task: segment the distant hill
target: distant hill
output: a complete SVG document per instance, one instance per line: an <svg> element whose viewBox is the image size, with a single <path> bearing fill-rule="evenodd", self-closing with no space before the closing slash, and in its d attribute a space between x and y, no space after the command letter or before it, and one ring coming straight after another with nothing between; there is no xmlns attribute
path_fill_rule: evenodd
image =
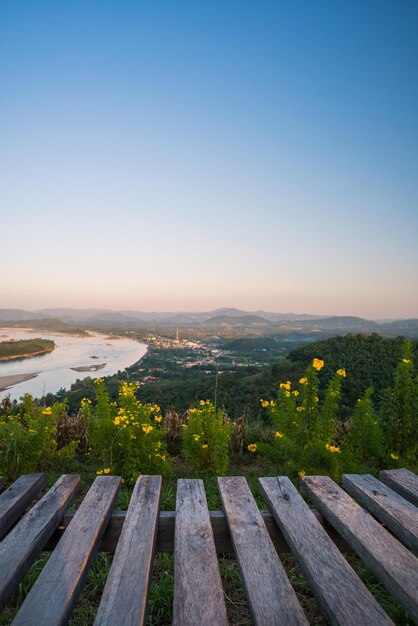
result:
<svg viewBox="0 0 418 626"><path fill-rule="evenodd" d="M0 321L0 327L12 327L18 328L22 326L23 321L25 326L33 329L53 332L79 334L80 335L87 334L84 328L79 327L73 324L70 324L61 320L52 318L45 319L27 319L15 321L9 320Z"/></svg>
<svg viewBox="0 0 418 626"><path fill-rule="evenodd" d="M0 309L0 322L11 321L9 322L24 321L38 319L42 319L48 317L47 315L32 311L28 311L19 309Z"/></svg>
<svg viewBox="0 0 418 626"><path fill-rule="evenodd" d="M242 326L246 327L253 326L261 326L259 325L267 326L271 326L271 322L261 317L253 315L243 315L237 316L223 315L219 315L206 320L204 323L205 326Z"/></svg>
<svg viewBox="0 0 418 626"><path fill-rule="evenodd" d="M365 333L378 332L381 330L381 326L377 322L352 316L334 316L325 318L313 320L300 320L293 323L293 328L313 331L318 330L346 332L367 332Z"/></svg>
<svg viewBox="0 0 418 626"><path fill-rule="evenodd" d="M375 321L353 316L319 316L307 314L292 314L272 313L263 311L249 312L234 308L221 308L206 312L145 312L130 310L117 311L106 309L47 308L35 311L27 311L19 309L0 309L0 324L26 323L45 320L53 320L72 325L104 331L114 329L122 331L127 330L141 330L183 327L184 328L225 327L243 329L257 329L264 333L278 333L282 335L290 333L316 334L324 336L351 333L364 333L369 334L374 332L387 336L404 335L411 338L418 338L418 319L412 319L388 321ZM46 327L42 325L36 328Z"/></svg>

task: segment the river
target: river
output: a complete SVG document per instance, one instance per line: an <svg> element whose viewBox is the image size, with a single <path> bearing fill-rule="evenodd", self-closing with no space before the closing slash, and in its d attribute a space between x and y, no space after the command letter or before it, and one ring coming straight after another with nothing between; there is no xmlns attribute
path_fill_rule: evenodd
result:
<svg viewBox="0 0 418 626"><path fill-rule="evenodd" d="M90 376L94 378L111 375L130 366L142 358L147 350L147 346L131 339L123 337L119 338L97 333L92 333L85 337L64 334L0 328L0 341L6 341L22 339L29 339L38 337L53 340L56 346L52 352L44 355L13 361L0 362L0 383L2 377L37 373L36 377L14 385L6 390L0 391L0 400L8 394L12 399L18 399L27 392L38 398L47 393L56 393L60 388L69 389L76 380ZM105 367L92 371L81 372L70 369L76 367L88 367L100 365L106 363Z"/></svg>

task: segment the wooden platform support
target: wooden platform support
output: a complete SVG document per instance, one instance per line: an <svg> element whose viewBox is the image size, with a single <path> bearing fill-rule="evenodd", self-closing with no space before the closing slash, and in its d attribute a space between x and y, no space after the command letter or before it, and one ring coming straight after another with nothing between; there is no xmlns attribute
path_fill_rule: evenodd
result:
<svg viewBox="0 0 418 626"><path fill-rule="evenodd" d="M114 476L98 476L74 513L67 511L81 482L78 476L64 475L40 498L45 479L40 475L22 476L0 496L0 529L4 536L0 543L0 610L8 603L28 569L42 550L50 550L51 554L12 622L13 626L60 626L68 623L98 549L114 552L114 557L94 622L94 626L143 626L146 620L148 594L155 550L174 552L173 626L226 626L229 622L217 555L227 552L238 564L254 626L306 626L308 622L280 560L281 552L292 552L328 623L340 626L389 626L393 622L355 573L344 556L345 551L352 549L405 609L413 620L418 621L418 560L415 555L418 533L417 476L406 470L381 471L381 481L369 475L344 474L341 488L327 476L312 476L301 479L301 487L316 509L312 509L287 477L268 477L259 479L259 489L270 511L259 511L245 477L224 477L217 480L224 511L208 511L203 482L197 479L178 481L176 512L160 512L161 476L139 476L127 512L113 511L122 479Z"/></svg>

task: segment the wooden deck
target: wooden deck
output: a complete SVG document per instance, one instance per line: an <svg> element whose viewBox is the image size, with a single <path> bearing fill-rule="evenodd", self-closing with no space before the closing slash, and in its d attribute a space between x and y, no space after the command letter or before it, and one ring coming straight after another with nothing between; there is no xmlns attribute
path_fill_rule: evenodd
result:
<svg viewBox="0 0 418 626"><path fill-rule="evenodd" d="M113 552L114 556L95 621L95 626L132 626L144 623L155 550L174 552L174 584L173 625L178 626L223 626L228 621L217 555L224 552L233 553L237 561L254 625L304 625L308 622L280 560L280 553L290 552L294 554L322 612L330 624L361 626L380 626L393 623L345 559L344 552L354 551L414 620L418 621L418 535L418 476L404 469L381 471L379 480L369 475L344 475L341 488L328 477L311 476L301 479L301 489L315 509L311 508L287 477L260 478L259 489L269 510L260 512L244 477L225 477L217 479L224 511L208 511L202 480L178 480L176 512L160 512L161 477L141 475L136 483L127 512L113 512L121 481L117 476L98 476L76 511L67 512L81 482L78 476L64 475L41 497L45 484L41 474L23 476L0 495L0 610L7 605L23 577L42 550L51 550L51 555L12 622L16 626L48 626L67 624L98 550Z"/></svg>

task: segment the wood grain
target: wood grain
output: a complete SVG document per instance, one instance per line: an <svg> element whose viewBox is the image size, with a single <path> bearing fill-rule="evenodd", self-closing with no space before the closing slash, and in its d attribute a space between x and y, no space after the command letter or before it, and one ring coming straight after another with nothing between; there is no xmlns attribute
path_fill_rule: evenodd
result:
<svg viewBox="0 0 418 626"><path fill-rule="evenodd" d="M225 477L217 479L237 561L243 582L253 620L255 626L304 625L309 624L278 556L248 485L244 477Z"/></svg>
<svg viewBox="0 0 418 626"><path fill-rule="evenodd" d="M377 626L394 624L389 618L331 540L288 477L259 478L261 492L294 554L317 600L329 623L333 625L356 626Z"/></svg>
<svg viewBox="0 0 418 626"><path fill-rule="evenodd" d="M228 622L217 558L203 484L202 480L190 480L182 479L177 482L175 538L174 565L174 585L173 626L225 626Z"/></svg>
<svg viewBox="0 0 418 626"><path fill-rule="evenodd" d="M418 553L418 508L398 494L389 487L370 475L359 475L347 474L342 476L342 486L349 493L361 504L365 507L386 526L406 545L414 551Z"/></svg>
<svg viewBox="0 0 418 626"><path fill-rule="evenodd" d="M214 510L208 512L214 536L215 547L218 554L234 552L231 541L224 511ZM156 551L161 552L174 553L174 547L175 511L160 511L159 516ZM114 511L105 532L99 550L114 554L119 539L126 515L126 511ZM261 515L277 552L281 554L291 552L270 511L262 510ZM320 513L312 509L313 514L342 552L353 552L349 546L323 517ZM56 546L62 535L74 516L74 512L67 512L45 547L46 550L52 550Z"/></svg>
<svg viewBox="0 0 418 626"><path fill-rule="evenodd" d="M161 476L140 476L137 481L130 502L125 521L95 621L95 626L134 626L144 624L148 590L150 583L157 530L161 487Z"/></svg>
<svg viewBox="0 0 418 626"><path fill-rule="evenodd" d="M61 518L65 510L70 504L78 488L80 480L80 476L62 475L45 495L20 521L9 533L0 544L0 609L4 607L26 572L39 554Z"/></svg>
<svg viewBox="0 0 418 626"><path fill-rule="evenodd" d="M99 476L95 480L76 513L71 523L37 579L12 623L15 626L54 626L66 624L78 597L89 568L93 560L105 527L110 517L120 486L121 478L112 476Z"/></svg>
<svg viewBox="0 0 418 626"><path fill-rule="evenodd" d="M0 496L0 540L4 537L7 532L16 521L20 517L27 507L42 490L45 486L45 478L43 473L23 475L19 478L6 490Z"/></svg>
<svg viewBox="0 0 418 626"><path fill-rule="evenodd" d="M300 484L314 504L354 549L367 566L408 612L414 620L418 622L418 559L404 546L400 543L369 514L327 476L313 476L303 478Z"/></svg>
<svg viewBox="0 0 418 626"><path fill-rule="evenodd" d="M385 470L380 471L379 475L379 479L395 491L405 498L410 501L416 506L418 506L418 476L409 470L400 467L399 469Z"/></svg>

